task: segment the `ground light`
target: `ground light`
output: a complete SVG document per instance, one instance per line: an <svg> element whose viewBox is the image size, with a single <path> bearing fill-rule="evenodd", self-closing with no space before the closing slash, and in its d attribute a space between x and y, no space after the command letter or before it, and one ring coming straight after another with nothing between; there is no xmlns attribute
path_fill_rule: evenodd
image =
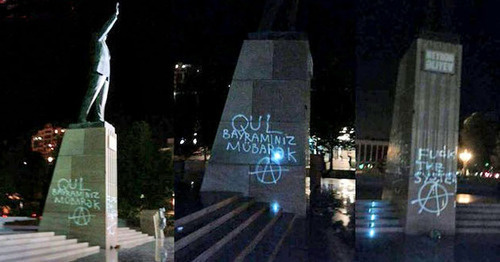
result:
<svg viewBox="0 0 500 262"><path fill-rule="evenodd" d="M373 238L375 235L375 230L374 229L370 229L369 234L369 236Z"/></svg>
<svg viewBox="0 0 500 262"><path fill-rule="evenodd" d="M373 200L371 203L371 208L369 208L370 220L371 221L369 225L369 227L370 229L368 234L370 238L373 238L375 235L375 228L374 230L375 224L375 220L376 216L375 216L373 207L375 206L375 202Z"/></svg>
<svg viewBox="0 0 500 262"><path fill-rule="evenodd" d="M278 203L277 202L273 202L271 205L271 209L273 213L277 213L279 211L280 207Z"/></svg>

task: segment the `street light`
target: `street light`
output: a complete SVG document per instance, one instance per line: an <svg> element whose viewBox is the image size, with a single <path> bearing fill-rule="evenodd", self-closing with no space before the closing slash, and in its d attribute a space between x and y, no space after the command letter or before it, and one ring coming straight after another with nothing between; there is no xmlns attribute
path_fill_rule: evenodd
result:
<svg viewBox="0 0 500 262"><path fill-rule="evenodd" d="M462 174L465 175L466 175L466 167L467 163L472 157L471 153L468 152L466 148L463 152L459 154L459 158L463 161L463 165Z"/></svg>

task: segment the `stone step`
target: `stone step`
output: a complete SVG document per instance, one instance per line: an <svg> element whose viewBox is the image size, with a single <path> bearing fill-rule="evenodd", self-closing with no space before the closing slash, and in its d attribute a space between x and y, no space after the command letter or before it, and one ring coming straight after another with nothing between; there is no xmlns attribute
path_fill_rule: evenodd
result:
<svg viewBox="0 0 500 262"><path fill-rule="evenodd" d="M398 219L398 214L394 212L389 212L385 213L376 214L370 213L361 213L355 214L355 218L358 219L376 220L383 219ZM374 219L372 219L372 216L374 216Z"/></svg>
<svg viewBox="0 0 500 262"><path fill-rule="evenodd" d="M253 249L264 235L273 225L276 221L281 215L281 211L275 214L269 210L267 210L254 221L240 232L234 239L229 242L206 261L214 262L223 261L242 261L245 256Z"/></svg>
<svg viewBox="0 0 500 262"><path fill-rule="evenodd" d="M247 262L258 261L266 261L273 260L276 256L284 241L291 229L295 220L295 215L288 213L283 213L272 227L264 236L250 253L245 257L243 261ZM238 257L236 261L238 261Z"/></svg>
<svg viewBox="0 0 500 262"><path fill-rule="evenodd" d="M192 262L202 262L206 261L212 257L224 247L233 241L235 241L235 238L251 225L254 224L257 219L261 218L266 211L268 211L268 207L263 207L255 212L247 219L239 224L236 228L226 235L216 243L199 255Z"/></svg>
<svg viewBox="0 0 500 262"><path fill-rule="evenodd" d="M356 219L355 223L356 227L357 227L365 226L370 227L371 222L372 224L373 222L376 227L383 226L400 225L400 223L399 219L379 219L375 220L361 219Z"/></svg>
<svg viewBox="0 0 500 262"><path fill-rule="evenodd" d="M382 207L389 206L393 205L388 201L376 200L356 200L355 203L356 206L363 206L378 207Z"/></svg>
<svg viewBox="0 0 500 262"><path fill-rule="evenodd" d="M396 210L393 206L381 207L369 207L371 206L364 207L360 207L356 206L355 208L355 212L358 213L370 212L375 213L392 212L396 212Z"/></svg>
<svg viewBox="0 0 500 262"><path fill-rule="evenodd" d="M185 216L181 218L176 219L174 223L175 227L176 228L184 225L202 217L203 217L208 214L213 212L218 209L223 207L233 202L238 200L240 198L239 195L232 195L223 200L220 201L214 204L197 211Z"/></svg>
<svg viewBox="0 0 500 262"><path fill-rule="evenodd" d="M355 230L356 234L361 233L369 233L373 229L375 234L380 233L390 233L403 232L403 228L399 226L400 227L382 227L376 228L360 227L359 229L357 226Z"/></svg>
<svg viewBox="0 0 500 262"><path fill-rule="evenodd" d="M118 243L120 243L120 241L125 241L137 239L150 237L148 236L150 235L139 233L137 233L137 234L125 236L123 237L119 237L118 239Z"/></svg>
<svg viewBox="0 0 500 262"><path fill-rule="evenodd" d="M496 208L480 207L461 207L456 209L457 213L459 212L462 213L485 213L496 214L500 214L500 208Z"/></svg>
<svg viewBox="0 0 500 262"><path fill-rule="evenodd" d="M256 203L250 206L242 212L216 227L212 228L209 234L205 234L193 241L188 245L177 251L175 253L176 260L181 261L195 261L199 260L203 261L209 258L229 241L233 239L238 234L247 226L251 224L255 220L268 208L268 204L260 203ZM175 246L177 246L177 242L176 240Z"/></svg>
<svg viewBox="0 0 500 262"><path fill-rule="evenodd" d="M26 258L43 255L56 253L63 252L76 249L84 249L88 247L88 243L71 243L71 242L64 245L44 247L40 248L32 248L24 250L21 252L11 252L7 254L3 254L0 258L0 261L11 261L13 260L18 261L22 261Z"/></svg>
<svg viewBox="0 0 500 262"><path fill-rule="evenodd" d="M137 231L134 229L132 229L128 227L117 227L117 229L119 232L122 231Z"/></svg>
<svg viewBox="0 0 500 262"><path fill-rule="evenodd" d="M34 233L17 233L0 235L0 241L17 239L28 238L51 237L50 236L55 236L54 232L38 232Z"/></svg>
<svg viewBox="0 0 500 262"><path fill-rule="evenodd" d="M180 226L176 227L175 236L175 240L178 245L179 240L186 236L191 234L199 229L228 214L235 211L243 205L249 204L253 204L255 202L251 199L247 198L239 198L209 213L205 212L204 211L205 215L191 221Z"/></svg>
<svg viewBox="0 0 500 262"><path fill-rule="evenodd" d="M131 248L148 242L154 241L154 237L143 233L134 229L131 229L127 227L122 227L118 228L118 234L117 245L119 245L121 249Z"/></svg>
<svg viewBox="0 0 500 262"><path fill-rule="evenodd" d="M209 215L205 218L201 218L193 221L183 226L182 232L176 229L175 238L175 245L174 247L176 251L181 249L185 247L194 241L205 235L209 232L245 211L256 202L252 199L248 199L242 202L235 202L235 205L231 204L227 206L229 208L223 208L216 211Z"/></svg>
<svg viewBox="0 0 500 262"><path fill-rule="evenodd" d="M154 237L150 236L149 236L141 238L119 241L118 244L120 245L120 249L125 249L130 248L147 243L155 240Z"/></svg>
<svg viewBox="0 0 500 262"><path fill-rule="evenodd" d="M463 227L457 227L456 229L456 233L462 233L466 234L469 233L488 234L500 234L500 228L496 227L497 228L479 227L467 227L461 228Z"/></svg>
<svg viewBox="0 0 500 262"><path fill-rule="evenodd" d="M73 261L79 258L97 253L98 253L100 249L99 246L91 246L93 247L89 247L81 249L75 249L69 250L62 252L54 253L41 256L37 256L26 258L23 259L23 262L52 262L69 261Z"/></svg>
<svg viewBox="0 0 500 262"><path fill-rule="evenodd" d="M13 252L23 252L26 250L40 248L49 248L64 245L73 244L77 243L77 239L64 239L60 240L52 241L47 241L35 243L24 244L20 245L10 246L7 248L1 248L0 251L0 258L3 254L7 254Z"/></svg>
<svg viewBox="0 0 500 262"><path fill-rule="evenodd" d="M142 232L135 231L133 230L129 230L131 231L126 231L118 232L117 234L118 238L126 237L131 236L138 234L142 234Z"/></svg>
<svg viewBox="0 0 500 262"><path fill-rule="evenodd" d="M121 228L116 231L119 234L125 234L139 232L139 231L128 228Z"/></svg>
<svg viewBox="0 0 500 262"><path fill-rule="evenodd" d="M456 226L459 227L475 226L494 227L500 227L500 220L457 220L456 222Z"/></svg>
<svg viewBox="0 0 500 262"><path fill-rule="evenodd" d="M494 214L482 213L469 213L457 212L456 215L456 219L459 220L500 220L500 214L492 213Z"/></svg>
<svg viewBox="0 0 500 262"><path fill-rule="evenodd" d="M500 203L471 203L469 204L457 204L457 208L492 208L499 209L500 207Z"/></svg>
<svg viewBox="0 0 500 262"><path fill-rule="evenodd" d="M21 245L27 244L44 242L49 241L56 241L66 239L66 236L48 236L44 237L24 238L10 240L6 240L0 241L0 246L4 248L7 248L8 246Z"/></svg>

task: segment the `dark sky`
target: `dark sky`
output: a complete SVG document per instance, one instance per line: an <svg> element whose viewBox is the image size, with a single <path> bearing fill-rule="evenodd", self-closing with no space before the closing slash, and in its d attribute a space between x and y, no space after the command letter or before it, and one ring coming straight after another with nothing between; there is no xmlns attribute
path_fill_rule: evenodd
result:
<svg viewBox="0 0 500 262"><path fill-rule="evenodd" d="M131 121L146 119L153 123L170 123L175 113L172 96L173 66L177 61L203 66L205 95L201 97L199 113L210 133L215 131L242 43L249 32L256 31L265 0L250 1L246 0L143 0L138 1L122 1L120 17L107 41L112 55L111 87L107 109L107 120L115 125L124 126ZM6 0L15 7L8 9L5 3L0 5L0 116L2 120L0 135L2 141L18 135L32 132L48 122L65 125L75 121L87 84L90 64L89 49L91 35L114 11L114 1L94 0L16 0ZM308 34L314 62L314 72L312 100L312 118L341 125L354 121L354 90L385 90L390 97L396 80L398 60L414 38L426 1L394 0L379 1L361 0L303 0L300 5L299 28ZM461 109L462 116L478 111L499 115L498 97L500 66L500 21L497 17L497 1L460 0L456 2L452 12L454 29L460 36L464 48Z"/></svg>
<svg viewBox="0 0 500 262"><path fill-rule="evenodd" d="M29 134L49 123L65 126L75 121L88 84L88 77L90 66L90 57L89 53L92 33L98 30L115 11L115 1L92 0L80 1L37 0L29 1L7 0L5 4L0 4L0 62L0 115L2 122L0 129L0 141L14 137ZM134 120L146 120L154 125L166 127L162 136L168 136L172 113L172 76L171 69L173 65L170 49L171 4L167 1L126 1L121 4L119 18L109 35L107 41L111 54L111 70L110 89L105 119L118 127L122 127Z"/></svg>
<svg viewBox="0 0 500 262"><path fill-rule="evenodd" d="M247 33L256 32L263 10L265 0L250 1L244 0L210 1L187 1L175 1L174 9L174 42L173 53L180 62L202 65L205 79L204 94L200 95L200 109L196 110L202 127L207 127L208 145L214 136L221 115L231 79L243 41L247 39ZM355 4L350 0L335 1L319 0L300 1L297 29L308 34L314 65L314 78L312 84L312 114L313 122L319 119L324 122L329 122L333 125L343 126L354 121L354 90ZM181 129L176 135L180 138L190 134L181 122L191 120L184 111L176 110L176 129Z"/></svg>
<svg viewBox="0 0 500 262"><path fill-rule="evenodd" d="M204 1L184 0L160 1L145 0L141 1L122 1L119 20L109 35L107 43L111 51L111 86L105 119L116 125L124 126L132 120L149 118L164 119L176 114L172 102L172 81L173 67L176 62L190 63L202 66L204 74L204 95L200 98L201 109L196 109L210 135L215 132L241 46L248 33L256 30L264 5L264 0L255 1L239 0L208 0ZM10 10L0 4L1 25L0 54L0 79L2 87L0 91L0 113L4 124L0 128L0 136L5 139L33 132L49 122L64 126L76 120L83 95L87 87L90 62L89 50L91 34L99 28L114 10L114 1L91 0L81 1L35 0L31 1L6 0L15 6ZM315 78L313 82L313 115L326 121L344 124L353 120L354 48L354 4L347 0L338 1L314 0L300 2L299 29L308 33L314 62Z"/></svg>
<svg viewBox="0 0 500 262"><path fill-rule="evenodd" d="M392 117L392 104L381 104L380 101L392 101L397 77L397 70L400 58L414 40L425 16L427 0L412 1L408 0L381 1L359 0L357 5L356 36L357 41L356 50L357 64L356 69L357 117L357 122L368 121L379 118L386 119ZM445 14L449 15L449 30L460 37L463 48L463 59L461 89L461 101L460 112L462 120L474 112L481 112L487 114L489 118L498 121L500 120L500 29L500 20L496 11L500 9L500 3L496 1L480 0L461 0L459 1L436 1L452 3L451 7ZM377 138L388 138L389 129L386 125L392 122L388 121L375 121L383 124L383 126L372 125L362 136ZM373 90L382 97L371 96Z"/></svg>

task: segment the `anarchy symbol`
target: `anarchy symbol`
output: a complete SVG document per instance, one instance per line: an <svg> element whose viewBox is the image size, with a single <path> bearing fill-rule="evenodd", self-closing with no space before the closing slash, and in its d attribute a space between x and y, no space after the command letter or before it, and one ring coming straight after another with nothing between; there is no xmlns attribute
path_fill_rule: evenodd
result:
<svg viewBox="0 0 500 262"><path fill-rule="evenodd" d="M77 207L74 211L72 216L69 216L68 219L73 220L74 223L79 226L83 226L88 225L93 215L91 215L89 210L87 208L83 207Z"/></svg>
<svg viewBox="0 0 500 262"><path fill-rule="evenodd" d="M261 159L260 159L257 164L254 172L250 172L249 174L255 174L257 178L258 181L265 184L276 184L277 182L281 177L282 170L283 171L287 171L286 169L282 169L279 163L272 161L270 157L265 157Z"/></svg>
<svg viewBox="0 0 500 262"><path fill-rule="evenodd" d="M425 211L431 213L435 213L438 217L442 211L446 208L449 202L449 196L453 196L453 193L449 193L444 186L435 181L429 181L424 183L419 190L417 199L411 201L411 205L412 204L418 203L420 207L419 214ZM424 196L424 188L429 188L429 189L425 197Z"/></svg>

